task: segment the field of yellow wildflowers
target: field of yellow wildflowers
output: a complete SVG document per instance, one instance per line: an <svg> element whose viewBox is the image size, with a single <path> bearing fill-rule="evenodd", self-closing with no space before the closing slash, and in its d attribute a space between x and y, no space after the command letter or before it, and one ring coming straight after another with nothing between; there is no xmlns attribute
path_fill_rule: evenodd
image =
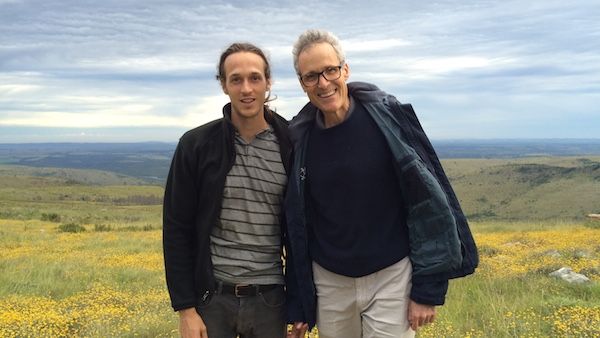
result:
<svg viewBox="0 0 600 338"><path fill-rule="evenodd" d="M164 280L160 223L160 187L79 185L57 178L32 178L0 175L0 337L177 337L178 318L171 308ZM471 223L481 256L481 265L474 275L451 282L445 306L439 308L439 315L436 322L419 330L418 337L600 337L600 221L555 222L549 221L506 222L483 221ZM574 285L548 276L551 271L567 266L591 279L590 283ZM64 223L72 223L87 231L75 233L59 231Z"/></svg>
<svg viewBox="0 0 600 338"><path fill-rule="evenodd" d="M439 319L433 324L420 331L419 337L600 337L600 246L600 224L564 223L549 224L523 223L494 223L473 224L474 234L480 250L481 264L475 275L451 282L445 306L441 307ZM591 283L574 285L547 275L565 265L591 279Z"/></svg>
<svg viewBox="0 0 600 338"><path fill-rule="evenodd" d="M119 336L176 337L177 318L170 308L164 285L160 230L59 233L53 223L29 220L0 220L0 337L72 337L76 336L97 337ZM419 331L419 337L565 337L599 337L600 330L600 229L576 224L564 224L546 229L526 231L528 224L519 224L520 230L474 231L481 250L481 266L475 275L460 280L452 281L446 305L441 307L437 322ZM592 284L574 285L548 277L548 273L563 266L568 266L592 279ZM474 227L484 229L485 223Z"/></svg>
<svg viewBox="0 0 600 338"><path fill-rule="evenodd" d="M175 336L176 318L170 308L164 284L160 231L58 233L55 224L48 224L38 221L0 220L0 337L104 337L127 336L168 337Z"/></svg>

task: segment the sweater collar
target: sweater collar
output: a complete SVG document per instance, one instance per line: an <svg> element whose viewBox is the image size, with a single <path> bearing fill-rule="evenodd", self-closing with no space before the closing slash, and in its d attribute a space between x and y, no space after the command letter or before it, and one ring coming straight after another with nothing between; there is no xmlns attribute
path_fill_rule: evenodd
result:
<svg viewBox="0 0 600 338"><path fill-rule="evenodd" d="M317 108L309 101L292 120L289 127L290 133L290 138L295 145L297 141L301 140L305 132L313 125L317 115ZM378 87L372 84L364 82L350 82L347 84L349 95L359 102L367 102L375 100L379 100L387 94L379 89Z"/></svg>

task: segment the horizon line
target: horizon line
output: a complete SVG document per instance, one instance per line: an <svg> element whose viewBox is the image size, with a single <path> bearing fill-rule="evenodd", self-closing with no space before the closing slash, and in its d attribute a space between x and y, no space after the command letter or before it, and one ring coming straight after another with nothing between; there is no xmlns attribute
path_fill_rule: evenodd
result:
<svg viewBox="0 0 600 338"><path fill-rule="evenodd" d="M596 138L570 138L566 137L548 138L534 138L517 137L513 138L430 138L430 141L435 142L454 142L477 141L523 141L527 141L531 142L536 141L548 141L583 142L585 141L600 142L600 137ZM58 141L36 142L0 142L0 145L23 145L46 144L154 144L175 144L179 141L141 140L143 141L92 141L88 142L82 141Z"/></svg>

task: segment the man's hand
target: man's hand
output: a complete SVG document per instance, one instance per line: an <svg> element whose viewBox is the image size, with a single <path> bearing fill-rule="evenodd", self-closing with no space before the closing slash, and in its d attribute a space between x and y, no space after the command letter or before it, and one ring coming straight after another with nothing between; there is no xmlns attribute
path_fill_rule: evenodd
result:
<svg viewBox="0 0 600 338"><path fill-rule="evenodd" d="M290 333L289 331L286 338L304 338L307 330L308 330L308 324L301 322L296 322L292 325L292 329Z"/></svg>
<svg viewBox="0 0 600 338"><path fill-rule="evenodd" d="M435 320L436 314L436 310L434 305L426 305L417 303L412 300L410 300L408 308L408 319L411 329L415 331L420 327L431 323Z"/></svg>
<svg viewBox="0 0 600 338"><path fill-rule="evenodd" d="M181 337L186 338L208 338L207 330L205 324L200 316L194 308L187 308L189 309L180 310L179 313L180 318L179 329Z"/></svg>

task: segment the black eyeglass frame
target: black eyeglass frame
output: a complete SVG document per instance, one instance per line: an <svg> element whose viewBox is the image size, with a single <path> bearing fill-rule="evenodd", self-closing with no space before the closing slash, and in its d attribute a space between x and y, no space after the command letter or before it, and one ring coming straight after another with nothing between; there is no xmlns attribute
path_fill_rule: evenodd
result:
<svg viewBox="0 0 600 338"><path fill-rule="evenodd" d="M343 61L340 65L336 66L330 66L328 67L324 70L318 73L309 73L309 74L314 75L316 75L316 79L315 83L311 84L306 84L303 78L304 76L309 75L307 74L303 75L298 74L299 79L301 82L305 87L309 87L316 86L318 83L321 76L326 80L329 81L334 81L340 78L341 76L341 68L343 67L344 63ZM329 79L324 73L331 69L329 68L337 68L338 70L338 76L335 78Z"/></svg>

